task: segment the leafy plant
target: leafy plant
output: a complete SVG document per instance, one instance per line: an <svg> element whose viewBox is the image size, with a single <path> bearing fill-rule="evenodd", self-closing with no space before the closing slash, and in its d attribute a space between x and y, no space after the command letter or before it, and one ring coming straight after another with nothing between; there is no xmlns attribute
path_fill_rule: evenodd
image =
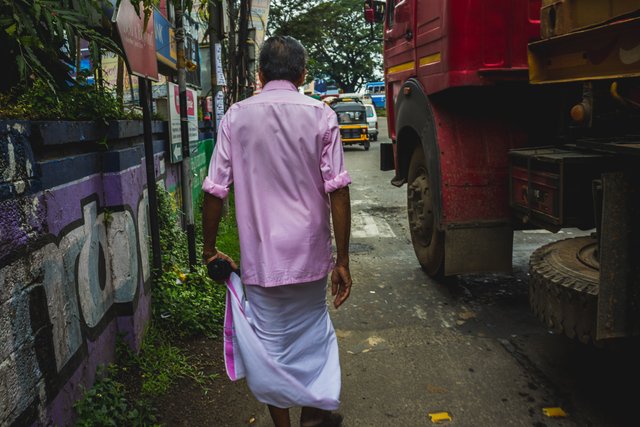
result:
<svg viewBox="0 0 640 427"><path fill-rule="evenodd" d="M153 314L160 327L178 336L193 336L199 334L210 337L215 337L220 333L224 314L225 288L214 283L206 274L205 266L198 266L194 273L181 273L174 270L165 272L160 278L154 291Z"/></svg>
<svg viewBox="0 0 640 427"><path fill-rule="evenodd" d="M117 375L117 367L112 365L98 367L97 380L91 388L85 391L84 396L73 405L77 416L76 425L80 427L133 426L159 426L155 414L155 410L148 401L142 399L131 402L127 399L124 385L113 378Z"/></svg>
<svg viewBox="0 0 640 427"><path fill-rule="evenodd" d="M29 86L21 86L17 88L10 94L0 94L0 117L37 120L97 120L104 121L130 118L130 114L125 113L112 90L105 86L91 85L86 83L86 75L81 75L75 83L64 91L52 92L45 81L38 79Z"/></svg>
<svg viewBox="0 0 640 427"><path fill-rule="evenodd" d="M213 282L208 276L204 265L195 266L194 271L188 271L188 251L186 237L179 225L180 212L174 198L166 191L158 186L158 213L160 232L160 241L164 270L157 280L153 293L152 311L154 320L158 326L171 334L182 336L204 335L210 337L217 336L221 330L224 311L225 288ZM219 228L218 246L239 262L239 244L234 212L230 210L229 214L225 216ZM196 216L196 253L201 253L202 247L201 208L196 208Z"/></svg>
<svg viewBox="0 0 640 427"><path fill-rule="evenodd" d="M20 82L27 83L35 78L42 81L53 92L62 87L68 82L72 82L70 72L77 58L77 44L80 39L88 41L93 56L97 63L102 48L121 54L120 48L110 36L111 25L102 12L103 1L97 0L74 1L70 0L0 0L0 44L3 48L0 53L5 78L0 81L0 92L6 92Z"/></svg>

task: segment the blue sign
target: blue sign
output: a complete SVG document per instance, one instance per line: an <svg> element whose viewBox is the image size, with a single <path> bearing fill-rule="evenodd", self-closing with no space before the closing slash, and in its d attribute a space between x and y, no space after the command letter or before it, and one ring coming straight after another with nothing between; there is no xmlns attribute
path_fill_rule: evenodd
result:
<svg viewBox="0 0 640 427"><path fill-rule="evenodd" d="M166 65L175 70L177 67L177 51L174 28L170 23L160 12L157 8L154 8L154 27L156 43L156 53L158 61Z"/></svg>

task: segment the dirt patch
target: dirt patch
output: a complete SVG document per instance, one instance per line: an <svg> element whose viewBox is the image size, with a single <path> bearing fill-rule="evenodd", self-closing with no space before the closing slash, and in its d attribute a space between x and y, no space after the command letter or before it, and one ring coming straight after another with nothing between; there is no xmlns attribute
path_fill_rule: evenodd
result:
<svg viewBox="0 0 640 427"><path fill-rule="evenodd" d="M192 363L202 369L206 375L215 374L215 378L207 381L204 387L193 380L188 378L181 378L174 384L166 394L154 400L153 404L157 408L160 422L165 426L204 426L211 427L268 425L264 405L260 404L250 393L244 380L233 382L227 377L224 364L222 340L200 337L173 343L188 355Z"/></svg>

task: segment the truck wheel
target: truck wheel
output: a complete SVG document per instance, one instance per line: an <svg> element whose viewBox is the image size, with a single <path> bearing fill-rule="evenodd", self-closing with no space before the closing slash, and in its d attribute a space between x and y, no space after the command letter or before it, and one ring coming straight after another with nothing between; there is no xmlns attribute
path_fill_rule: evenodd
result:
<svg viewBox="0 0 640 427"><path fill-rule="evenodd" d="M364 147L365 151L368 151L370 148L370 143L369 141L365 141L364 143Z"/></svg>
<svg viewBox="0 0 640 427"><path fill-rule="evenodd" d="M418 146L414 151L410 161L408 173L407 202L409 224L412 243L417 258L424 271L431 277L438 277L443 273L444 255L444 234L436 229L435 222L436 214L433 200L434 196L431 190L430 180L422 147Z"/></svg>
<svg viewBox="0 0 640 427"><path fill-rule="evenodd" d="M599 265L594 255L597 248L597 241L589 237L579 237L557 241L539 248L531 255L529 267L529 300L532 311L549 328L557 333L562 333L571 338L576 338L586 344L595 340L596 331L597 302L599 290Z"/></svg>

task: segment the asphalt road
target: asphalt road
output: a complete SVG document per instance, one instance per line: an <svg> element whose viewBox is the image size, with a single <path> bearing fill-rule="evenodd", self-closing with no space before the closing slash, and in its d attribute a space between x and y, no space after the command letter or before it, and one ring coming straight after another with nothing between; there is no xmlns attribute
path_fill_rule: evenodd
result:
<svg viewBox="0 0 640 427"><path fill-rule="evenodd" d="M420 269L411 246L406 216L405 197L406 187L396 188L389 184L394 172L379 172L379 143L387 139L386 125L381 117L379 142L373 142L369 152L358 146L345 147L346 164L353 181L351 187L352 209L351 269L354 282L351 298L338 310L331 308L331 314L339 339L342 370L342 412L345 417L344 426L432 426L428 413L447 412L451 419L442 424L474 427L515 426L640 426L636 412L640 354L637 343L625 343L614 348L597 349L551 333L530 313L527 294L527 266L529 253L546 242L579 234L579 230L565 230L561 233L517 232L514 241L514 273L510 275L479 275L454 277L442 282L433 281ZM271 426L266 410L249 404L254 426ZM542 409L548 407L561 407L568 416L561 418L546 417ZM294 426L298 412L293 410Z"/></svg>

